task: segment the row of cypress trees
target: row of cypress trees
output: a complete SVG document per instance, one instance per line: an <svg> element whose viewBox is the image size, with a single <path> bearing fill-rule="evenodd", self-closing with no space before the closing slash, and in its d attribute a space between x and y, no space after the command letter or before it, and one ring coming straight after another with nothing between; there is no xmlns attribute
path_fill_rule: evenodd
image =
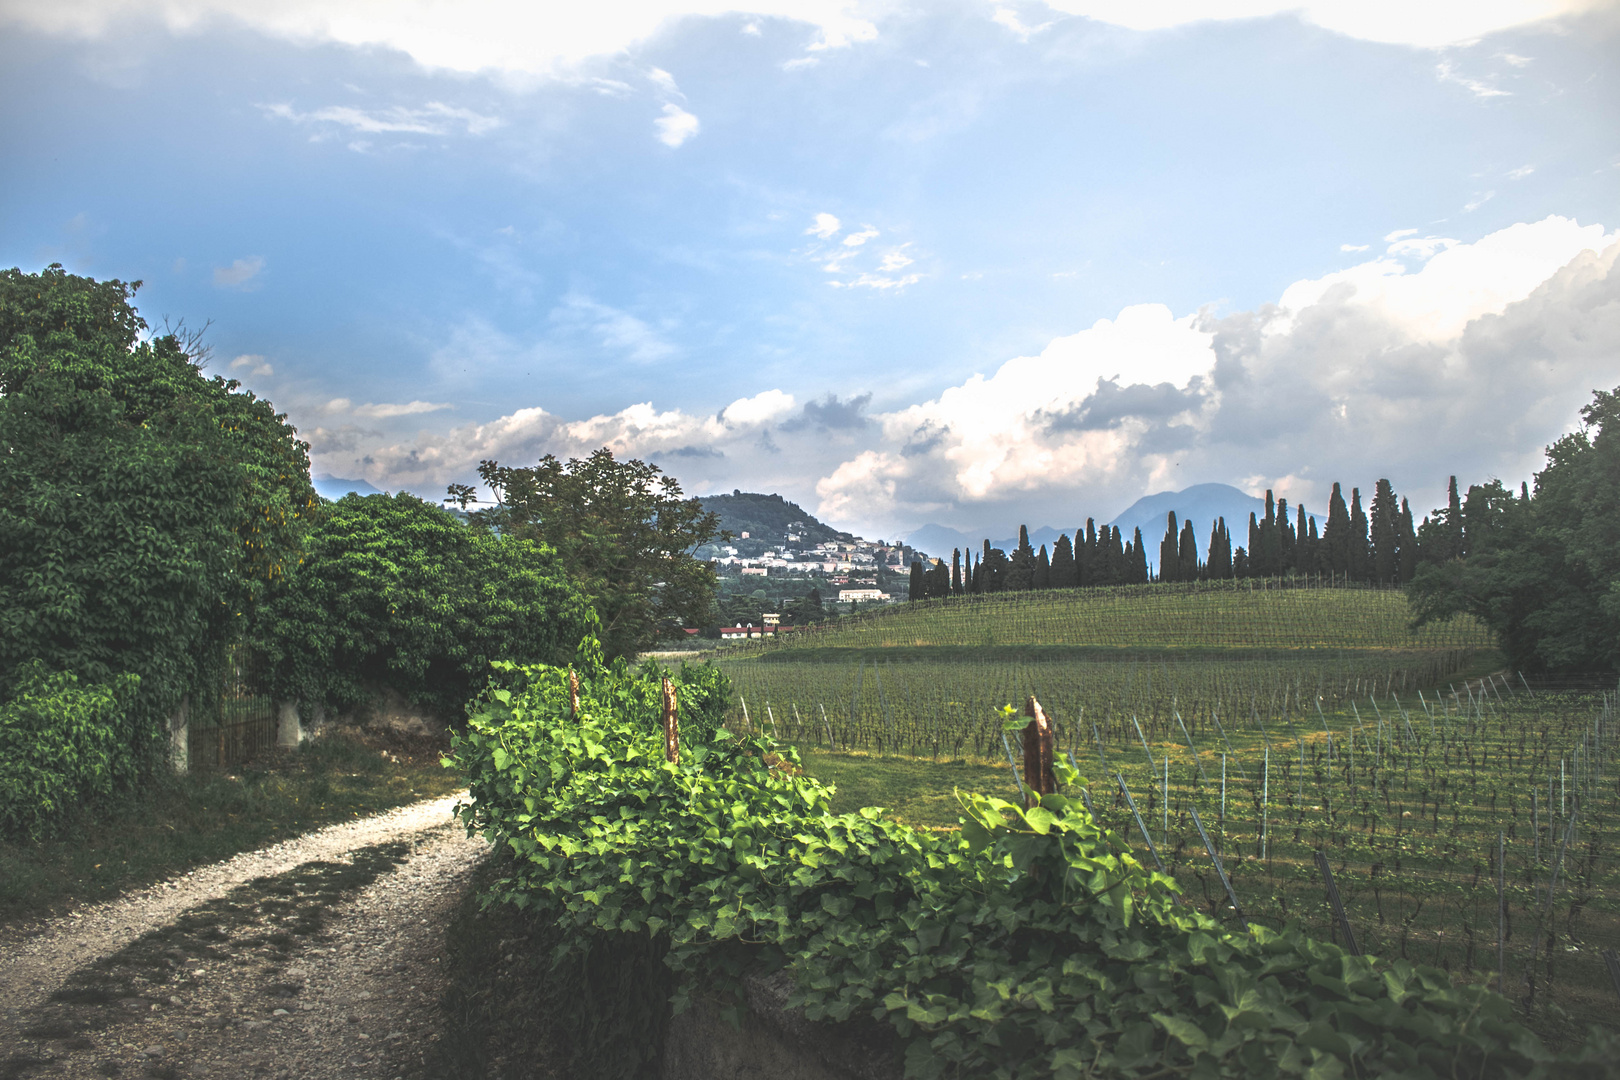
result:
<svg viewBox="0 0 1620 1080"><path fill-rule="evenodd" d="M1353 488L1347 504L1339 483L1333 483L1325 524L1318 532L1317 518L1266 491L1264 516L1250 514L1246 543L1235 547L1224 517L1213 522L1205 557L1200 559L1194 525L1170 512L1155 564L1150 566L1140 528L1127 541L1118 527L1097 526L1091 518L1073 540L1061 533L1049 554L1044 543L1037 552L1030 545L1027 526L1019 526L1019 544L1010 555L985 541L982 553L954 551L949 567L940 559L928 566L917 560L911 566L910 597L921 599L990 592L1145 583L1318 575L1367 584L1404 584L1412 579L1420 562L1459 558L1467 551L1466 508L1454 477L1450 479L1448 505L1415 527L1408 501L1398 497L1387 478L1376 481L1370 506L1364 509L1359 488Z"/></svg>

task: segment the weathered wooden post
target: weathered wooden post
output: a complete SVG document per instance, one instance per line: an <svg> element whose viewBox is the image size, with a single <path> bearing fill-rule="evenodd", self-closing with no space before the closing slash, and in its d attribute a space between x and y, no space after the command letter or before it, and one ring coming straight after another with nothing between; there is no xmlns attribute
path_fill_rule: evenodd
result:
<svg viewBox="0 0 1620 1080"><path fill-rule="evenodd" d="M1031 695L1026 698L1025 715L1032 719L1023 732L1024 780L1026 807L1037 805L1042 795L1056 793L1056 784L1053 769L1054 740L1052 725L1046 717L1038 701Z"/></svg>
<svg viewBox="0 0 1620 1080"><path fill-rule="evenodd" d="M577 720L579 715L579 679L577 673L570 667L569 676L570 718Z"/></svg>
<svg viewBox="0 0 1620 1080"><path fill-rule="evenodd" d="M662 681L662 718L665 741L666 760L671 763L679 763L678 709L676 692L670 679L666 676Z"/></svg>

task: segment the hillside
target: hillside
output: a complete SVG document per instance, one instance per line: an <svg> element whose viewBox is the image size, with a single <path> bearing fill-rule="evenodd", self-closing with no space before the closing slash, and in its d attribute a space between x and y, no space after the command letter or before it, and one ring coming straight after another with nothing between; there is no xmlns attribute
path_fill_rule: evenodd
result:
<svg viewBox="0 0 1620 1080"><path fill-rule="evenodd" d="M853 534L836 530L818 520L795 503L785 500L778 494L747 493L735 490L730 494L702 496L698 499L705 509L719 517L722 528L739 537L748 532L750 539L782 544L788 542L789 535L795 537L804 548L831 541L852 542L857 539Z"/></svg>
<svg viewBox="0 0 1620 1080"><path fill-rule="evenodd" d="M1324 588L1254 589L1239 587L1151 585L1085 590L1055 590L987 595L901 605L863 618L840 621L820 631L767 647L765 654L786 656L812 649L822 653L842 649L915 649L921 647L1096 647L1122 649L1263 650L1410 650L1490 648L1490 634L1475 620L1465 617L1412 632L1405 594L1391 590Z"/></svg>

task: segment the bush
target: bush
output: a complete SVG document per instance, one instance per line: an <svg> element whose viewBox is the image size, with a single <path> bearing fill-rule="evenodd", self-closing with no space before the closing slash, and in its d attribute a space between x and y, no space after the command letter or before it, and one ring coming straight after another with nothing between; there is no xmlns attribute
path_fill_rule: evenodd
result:
<svg viewBox="0 0 1620 1080"><path fill-rule="evenodd" d="M810 1020L884 1019L905 1042L908 1077L1118 1077L1604 1076L1616 1046L1599 1040L1575 1057L1556 1058L1514 1018L1508 1000L1480 986L1456 985L1439 969L1352 955L1294 930L1235 933L1177 903L1173 879L1143 869L1121 836L1102 830L1077 801L1051 794L1029 810L993 798L963 795L963 831L936 835L884 820L876 809L834 816L826 789L797 770L793 750L717 728L706 742L685 733L679 764L666 763L661 738L636 711L655 674L610 668L583 679L579 716L568 712L565 669L507 669L512 685L489 692L454 750L474 797L460 812L468 825L511 853L510 873L488 893L561 927L558 963L599 941L645 936L676 975L675 1010L696 990L737 992L742 974L786 969L800 986L794 1001ZM1065 784L1082 782L1064 766Z"/></svg>
<svg viewBox="0 0 1620 1080"><path fill-rule="evenodd" d="M0 833L35 839L53 832L67 810L104 800L134 779L135 765L128 747L133 736L130 709L140 679L133 675L121 675L106 683L82 685L72 673L50 673L41 661L32 661L18 672L15 698L0 705Z"/></svg>

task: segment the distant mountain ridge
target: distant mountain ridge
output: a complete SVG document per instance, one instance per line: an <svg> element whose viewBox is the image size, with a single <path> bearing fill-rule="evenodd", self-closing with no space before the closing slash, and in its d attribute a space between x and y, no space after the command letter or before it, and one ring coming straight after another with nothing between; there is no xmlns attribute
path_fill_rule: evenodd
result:
<svg viewBox="0 0 1620 1080"><path fill-rule="evenodd" d="M1265 501L1228 484L1210 483L1192 486L1179 492L1164 492L1142 497L1106 524L1121 529L1128 541L1136 528L1140 528L1151 555L1156 555L1167 525L1168 514L1174 510L1179 522L1193 521L1200 558L1206 556L1211 526L1216 519L1224 516L1235 547L1248 545L1247 521L1250 513L1264 517ZM1017 534L998 539L931 523L906 535L905 542L932 557L948 559L954 549L979 551L987 538L992 546L1009 552L1017 546ZM1073 537L1075 529L1084 529L1084 518L1065 529L1046 526L1030 529L1030 544L1037 549L1044 543L1049 549L1061 533ZM1322 527L1326 519L1322 515L1307 514ZM1291 520L1298 512L1290 507Z"/></svg>
<svg viewBox="0 0 1620 1080"><path fill-rule="evenodd" d="M348 479L336 477L329 474L317 474L312 477L312 483L317 493L327 499L335 501L352 492L362 495L383 494L380 490L363 479Z"/></svg>
<svg viewBox="0 0 1620 1080"><path fill-rule="evenodd" d="M717 515L721 528L739 537L746 531L751 539L782 543L791 534L807 546L830 541L854 542L857 538L853 534L839 531L821 522L795 503L785 500L778 494L747 493L735 489L732 493L698 497L704 509Z"/></svg>

